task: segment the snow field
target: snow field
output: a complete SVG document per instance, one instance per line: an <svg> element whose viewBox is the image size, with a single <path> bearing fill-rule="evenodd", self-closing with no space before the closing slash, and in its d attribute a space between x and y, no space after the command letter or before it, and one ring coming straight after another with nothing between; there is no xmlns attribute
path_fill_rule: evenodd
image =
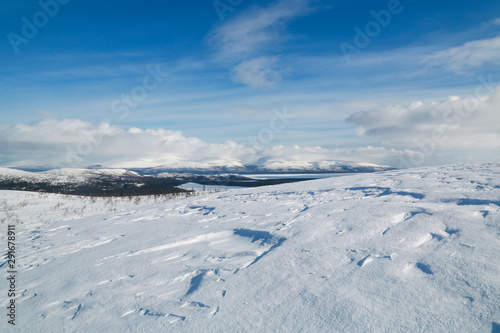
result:
<svg viewBox="0 0 500 333"><path fill-rule="evenodd" d="M481 164L437 167L357 175L250 189L244 189L155 203L146 199L140 203L115 200L111 211L107 202L53 195L0 191L0 204L10 208L10 214L3 219L18 219L19 249L19 326L27 332L301 332L490 332L500 321L500 164ZM0 325L1 331L9 331L5 320ZM1 307L5 308L7 298L3 293Z"/></svg>

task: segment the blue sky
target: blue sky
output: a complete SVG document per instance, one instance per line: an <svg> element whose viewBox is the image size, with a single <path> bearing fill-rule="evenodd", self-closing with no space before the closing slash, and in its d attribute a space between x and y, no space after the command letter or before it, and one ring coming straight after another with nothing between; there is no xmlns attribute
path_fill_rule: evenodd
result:
<svg viewBox="0 0 500 333"><path fill-rule="evenodd" d="M0 130L0 164L6 166L26 166L45 165L54 160L70 165L102 164L117 166L181 163L252 163L258 160L316 162L336 160L388 164L396 167L461 162L495 160L499 155L500 140L495 120L500 72L500 4L493 0L480 1L315 1L301 0L279 1L222 0L218 1L126 1L114 2L63 0L8 2L0 12ZM293 115L280 131L270 128L276 109ZM449 112L457 112L457 103L478 104L451 122ZM100 133L98 125L105 122L114 132ZM356 52L345 56L341 45L351 45ZM77 150L81 148L77 158L68 158L68 150ZM445 132L443 141L432 136L436 130ZM128 141L143 143L130 152ZM101 140L87 138L94 131ZM159 72L156 82L150 71ZM478 85L485 93L477 96ZM135 93L128 105L124 100ZM375 16L386 21L377 23ZM366 36L356 37L359 30Z"/></svg>

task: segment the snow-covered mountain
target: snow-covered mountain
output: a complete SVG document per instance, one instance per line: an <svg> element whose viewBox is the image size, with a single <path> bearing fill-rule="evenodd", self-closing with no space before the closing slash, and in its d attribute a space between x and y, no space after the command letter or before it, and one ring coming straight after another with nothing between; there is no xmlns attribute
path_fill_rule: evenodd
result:
<svg viewBox="0 0 500 333"><path fill-rule="evenodd" d="M176 173L208 174L229 173L241 174L272 173L360 173L386 171L395 169L391 167L365 163L349 163L334 161L312 162L270 160L263 164L251 165L229 165L214 166L210 165L206 166L190 167L174 167L164 166L137 168L130 169L143 174Z"/></svg>
<svg viewBox="0 0 500 333"><path fill-rule="evenodd" d="M198 169L189 169L185 168L179 169L151 168L130 170L126 169L93 168L89 169L73 168L57 169L45 171L32 172L0 167L0 189L9 190L22 190L55 193L89 195L111 195L115 196L171 193L185 191L178 187L189 182L203 185L252 187L285 183L304 180L300 178L287 177L282 179L254 179L234 173L239 172L244 174L255 173L268 174L272 172L284 173L294 171L298 172L306 169L268 169L248 167L238 168L217 167ZM383 171L385 167L365 166L359 166L355 168L343 169L335 169L337 173ZM306 175L315 170L325 171L325 169L308 169ZM317 178L311 175L310 179Z"/></svg>
<svg viewBox="0 0 500 333"><path fill-rule="evenodd" d="M0 324L0 331L47 332L486 332L497 332L500 317L500 164L433 167L331 178L259 188L243 189L158 203L135 202L122 198L79 199L73 196L7 191L0 191L0 201L3 208L0 219L4 224L16 222L18 257L16 263L19 278L16 285L17 327L11 328L4 317ZM9 300L6 291L0 295L1 307L6 314ZM9 281L2 279L1 290L7 290ZM6 225L0 242L6 245Z"/></svg>
<svg viewBox="0 0 500 333"><path fill-rule="evenodd" d="M112 165L91 165L86 169L65 169L68 170L98 170L101 172L107 170L127 170L134 171L142 175L154 175L162 173L173 173L184 174L189 173L199 175L229 173L233 174L280 173L356 173L375 172L393 170L394 168L390 166L359 162L352 162L333 160L312 161L302 160L287 160L272 158L261 158L253 164L246 164L239 162L217 162L210 163L188 162L180 164L158 165L152 166L149 162L142 163L139 161L128 163L120 163ZM45 167L39 166L28 168L20 168L27 171L34 171L39 172L48 170Z"/></svg>
<svg viewBox="0 0 500 333"><path fill-rule="evenodd" d="M144 175L125 169L57 169L41 172L30 172L6 168L0 168L0 189L37 191L53 193L92 195L127 195L156 194L178 192L183 192L177 186L190 182L197 182L201 184L219 184L224 185L252 181L248 178L236 175L205 175L166 173L154 175Z"/></svg>
<svg viewBox="0 0 500 333"><path fill-rule="evenodd" d="M0 180L11 179L20 179L36 181L45 181L53 183L80 183L99 178L110 178L127 177L131 178L140 176L138 173L124 169L93 169L71 168L57 169L40 172L31 172L8 168L0 167Z"/></svg>

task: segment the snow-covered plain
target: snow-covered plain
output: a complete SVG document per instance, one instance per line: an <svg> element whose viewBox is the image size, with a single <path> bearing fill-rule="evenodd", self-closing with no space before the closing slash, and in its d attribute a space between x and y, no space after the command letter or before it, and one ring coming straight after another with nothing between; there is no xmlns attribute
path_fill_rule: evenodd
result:
<svg viewBox="0 0 500 333"><path fill-rule="evenodd" d="M1 245L6 249L7 222L17 220L18 272L17 320L15 330L7 324L7 280L2 278L0 299L3 312L0 331L43 332L496 332L500 320L500 164L446 166L348 176L266 187L236 190L156 203L146 198L136 202L125 199L89 199L22 192L0 191L3 227Z"/></svg>

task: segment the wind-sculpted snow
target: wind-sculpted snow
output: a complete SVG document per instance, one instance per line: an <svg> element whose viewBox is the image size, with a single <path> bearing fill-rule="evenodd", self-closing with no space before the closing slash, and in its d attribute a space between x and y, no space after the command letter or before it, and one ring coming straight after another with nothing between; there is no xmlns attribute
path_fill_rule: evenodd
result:
<svg viewBox="0 0 500 333"><path fill-rule="evenodd" d="M25 332L458 332L496 332L500 319L500 164L449 166L340 177L275 186L231 191L158 203L138 204L117 201L70 199L66 196L0 191L0 203L4 209L0 219L4 224L13 219L18 221L20 256L18 263L20 293L16 300L19 311L18 330ZM1 307L5 309L8 301L4 292ZM9 328L3 320L0 331L8 332Z"/></svg>

